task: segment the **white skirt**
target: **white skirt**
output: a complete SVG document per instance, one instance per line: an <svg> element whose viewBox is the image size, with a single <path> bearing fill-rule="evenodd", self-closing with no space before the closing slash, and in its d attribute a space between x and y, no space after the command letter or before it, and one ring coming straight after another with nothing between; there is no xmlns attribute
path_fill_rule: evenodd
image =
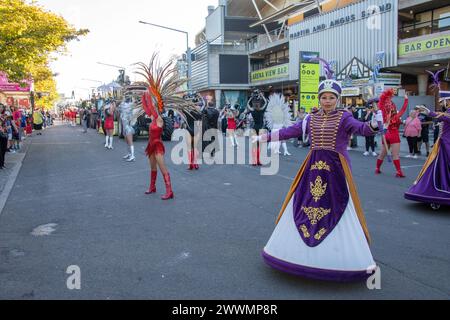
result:
<svg viewBox="0 0 450 320"><path fill-rule="evenodd" d="M358 279L370 276L376 267L369 246L355 209L351 195L349 193L349 201L342 217L332 232L316 247L310 247L305 244L298 231L294 219L293 207L294 195L291 199L274 231L263 252L264 258L269 265L286 272L318 279L343 281Z"/></svg>

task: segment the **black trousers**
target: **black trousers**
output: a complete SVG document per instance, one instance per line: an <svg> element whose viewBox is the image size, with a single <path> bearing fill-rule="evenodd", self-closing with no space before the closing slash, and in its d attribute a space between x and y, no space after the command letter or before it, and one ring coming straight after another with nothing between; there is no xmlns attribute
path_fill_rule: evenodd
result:
<svg viewBox="0 0 450 320"><path fill-rule="evenodd" d="M410 154L418 154L418 146L417 141L418 143L418 137L407 137L408 147L409 145L409 150Z"/></svg>
<svg viewBox="0 0 450 320"><path fill-rule="evenodd" d="M4 165L5 159L5 155L7 148L7 144L8 140L7 137L1 136L0 139L0 167L3 167Z"/></svg>
<svg viewBox="0 0 450 320"><path fill-rule="evenodd" d="M365 137L366 145L366 151L368 152L370 147L372 150L372 152L375 152L375 136L367 136Z"/></svg>

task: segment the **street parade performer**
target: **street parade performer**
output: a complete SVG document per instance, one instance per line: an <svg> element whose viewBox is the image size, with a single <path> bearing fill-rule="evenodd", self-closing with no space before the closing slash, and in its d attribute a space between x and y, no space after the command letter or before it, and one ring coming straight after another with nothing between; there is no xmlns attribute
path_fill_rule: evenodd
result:
<svg viewBox="0 0 450 320"><path fill-rule="evenodd" d="M114 124L114 115L116 107L116 103L115 102L112 98L108 98L106 102L105 109L105 119L104 126L106 139L105 144L105 148L112 149L113 149Z"/></svg>
<svg viewBox="0 0 450 320"><path fill-rule="evenodd" d="M258 136L260 132L264 127L264 122L265 114L268 102L263 93L258 90L254 90L247 104L246 110L244 111L244 115L250 113L253 119L254 123L253 128ZM252 145L252 166L261 166L260 157L260 142L255 142L257 143Z"/></svg>
<svg viewBox="0 0 450 320"><path fill-rule="evenodd" d="M262 254L266 263L276 269L296 275L316 279L338 281L352 281L366 279L376 268L369 246L370 238L364 215L352 175L347 145L352 134L357 134L365 136L375 135L379 128L375 117L370 123L364 123L354 119L351 113L337 109L342 91L340 84L334 80L328 79L319 84L319 92L320 110L309 116L305 127L302 120L291 126L274 133L253 137L252 141L280 141L300 137L305 129L310 137L311 149L297 174L284 202L277 220L277 225Z"/></svg>
<svg viewBox="0 0 450 320"><path fill-rule="evenodd" d="M439 122L443 122L442 130L439 137L434 146L418 177L415 181L413 186L404 194L405 198L409 200L427 203L431 205L433 209L437 209L442 205L450 206L450 108L441 113L432 112L423 106L421 110L426 114L434 118Z"/></svg>
<svg viewBox="0 0 450 320"><path fill-rule="evenodd" d="M157 168L159 168L163 176L166 188L166 194L161 197L162 201L174 198L171 182L170 175L165 164L164 158L165 150L162 140L162 136L164 123L162 115L166 109L170 109L176 112L186 121L186 115L195 111L194 106L191 102L187 101L180 96L179 88L186 82L186 79L180 79L173 60L171 60L162 66L158 62L158 54L154 52L148 66L143 63L137 63L140 69L137 73L145 77L147 89L141 98L141 106L145 112L150 117L152 121L149 128L149 140L145 152L148 157L151 171L150 176L150 186L146 194L156 193Z"/></svg>
<svg viewBox="0 0 450 320"><path fill-rule="evenodd" d="M392 97L394 93L393 89L386 89L381 95L379 99L378 106L382 113L384 126L388 129L382 139L383 146L377 161L375 174L381 174L381 166L390 149L391 150L394 164L396 169L396 177L403 178L405 176L401 169L400 158L400 145L401 141L400 139L399 128L402 123L401 117L406 111L408 104L408 97L405 93L405 98L404 103L400 111L398 113L395 105L392 101Z"/></svg>
<svg viewBox="0 0 450 320"><path fill-rule="evenodd" d="M124 134L128 149L126 154L123 158L125 161L130 162L135 161L134 145L133 140L133 136L135 133L132 120L133 116L133 104L134 104L132 95L131 91L125 94L124 100L119 106L120 116L122 123L122 127L124 130Z"/></svg>
<svg viewBox="0 0 450 320"><path fill-rule="evenodd" d="M291 123L290 119L291 117L289 112L290 110L289 106L282 94L275 94L270 95L265 116L267 121L267 126L269 130L273 133L280 130L280 129L290 127ZM271 150L276 154L280 154L280 142L276 141L271 142ZM291 155L288 151L286 142L284 140L281 144L283 148L284 152L284 156L289 156Z"/></svg>
<svg viewBox="0 0 450 320"><path fill-rule="evenodd" d="M203 112L206 105L204 98L198 93L183 96L185 100L191 103L193 109L189 113L185 114L186 124L187 124L186 131L187 129L186 140L188 153L188 157L189 165L188 170L198 170L199 168L198 160L203 148L202 135L203 135L206 124L205 120L203 116Z"/></svg>

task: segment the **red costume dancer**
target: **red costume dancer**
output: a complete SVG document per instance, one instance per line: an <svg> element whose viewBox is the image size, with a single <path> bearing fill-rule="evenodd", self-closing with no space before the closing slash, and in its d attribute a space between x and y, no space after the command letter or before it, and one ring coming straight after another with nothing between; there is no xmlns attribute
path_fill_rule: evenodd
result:
<svg viewBox="0 0 450 320"><path fill-rule="evenodd" d="M383 117L384 127L388 129L383 137L383 146L380 154L377 160L376 169L376 174L380 174L381 170L380 169L385 157L388 153L389 149L391 149L394 163L396 170L396 177L405 177L401 169L399 153L400 149L400 139L399 128L402 123L401 117L406 111L408 104L408 97L406 94L404 103L400 111L398 113L395 105L391 100L394 93L393 89L388 89L381 94L378 105L379 109L382 111Z"/></svg>
<svg viewBox="0 0 450 320"><path fill-rule="evenodd" d="M174 110L181 116L186 119L184 112L188 113L194 110L193 104L180 97L178 90L187 80L180 80L176 74L177 69L173 65L173 61L170 61L161 67L158 62L158 54L154 53L148 66L142 63L138 63L140 70L139 74L143 75L147 81L146 85L147 89L141 99L142 103L142 107L147 115L152 119L149 130L149 141L146 149L146 153L149 158L149 162L151 170L150 179L150 186L146 194L151 194L156 192L157 168L159 168L163 176L166 188L166 194L161 197L162 200L174 199L170 176L164 160L165 149L162 140L162 135L164 124L161 114L164 112L165 108Z"/></svg>

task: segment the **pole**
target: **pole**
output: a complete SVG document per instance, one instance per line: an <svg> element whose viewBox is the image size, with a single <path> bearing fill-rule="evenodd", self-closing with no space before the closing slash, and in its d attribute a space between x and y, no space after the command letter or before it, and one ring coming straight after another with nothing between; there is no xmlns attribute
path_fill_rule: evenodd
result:
<svg viewBox="0 0 450 320"><path fill-rule="evenodd" d="M187 86L188 92L190 92L192 88L191 87L191 70L192 72L191 65L192 61L191 60L191 50L189 46L189 37L188 33L186 33L187 49L186 53L187 55Z"/></svg>
<svg viewBox="0 0 450 320"><path fill-rule="evenodd" d="M184 33L186 36L186 42L187 48L186 52L187 72L187 85L188 91L191 91L191 50L189 47L189 36L188 32L181 30L164 26L152 23L141 21L139 21L139 23L153 26L173 31L181 33Z"/></svg>

